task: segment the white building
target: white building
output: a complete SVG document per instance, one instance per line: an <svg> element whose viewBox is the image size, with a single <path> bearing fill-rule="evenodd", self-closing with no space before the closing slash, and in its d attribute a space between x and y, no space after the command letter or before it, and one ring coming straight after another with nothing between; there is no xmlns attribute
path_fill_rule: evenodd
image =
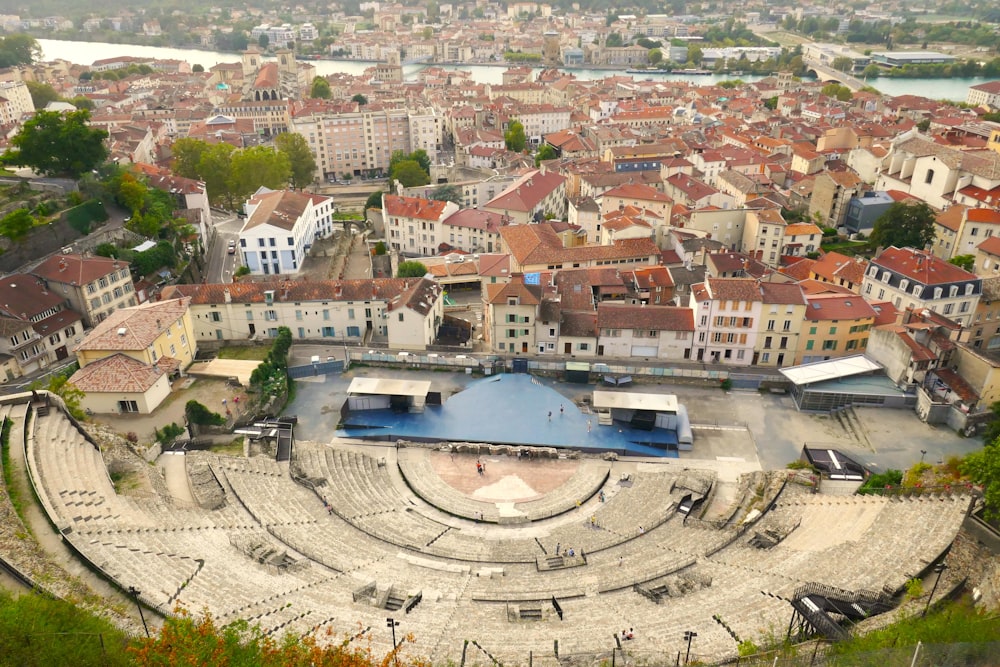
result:
<svg viewBox="0 0 1000 667"><path fill-rule="evenodd" d="M245 205L247 220L240 232L240 248L243 264L247 266L253 274L296 274L306 253L316 237L317 226L313 199L309 196L293 191L261 191L254 195Z"/></svg>

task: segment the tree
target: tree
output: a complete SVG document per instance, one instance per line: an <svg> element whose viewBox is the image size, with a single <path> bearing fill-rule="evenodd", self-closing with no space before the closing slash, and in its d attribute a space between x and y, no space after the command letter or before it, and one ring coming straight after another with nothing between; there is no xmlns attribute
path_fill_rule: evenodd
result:
<svg viewBox="0 0 1000 667"><path fill-rule="evenodd" d="M700 64L703 58L703 51L697 46L692 45L688 47L687 58L687 62L695 65Z"/></svg>
<svg viewBox="0 0 1000 667"><path fill-rule="evenodd" d="M542 161L544 161L558 158L558 153L554 147L546 143L541 146L535 156L535 163L536 167L540 165Z"/></svg>
<svg viewBox="0 0 1000 667"><path fill-rule="evenodd" d="M172 146L173 158L172 168L175 173L186 178L199 179L199 164L203 154L210 144L202 140L191 138L182 138L175 141Z"/></svg>
<svg viewBox="0 0 1000 667"><path fill-rule="evenodd" d="M853 98L853 94L849 88L838 83L834 82L826 85L821 89L821 94L831 97L844 102L849 101Z"/></svg>
<svg viewBox="0 0 1000 667"><path fill-rule="evenodd" d="M968 455L960 466L960 471L967 476L975 483L983 486L985 505L985 516L989 521L1000 519L1000 440L995 440L985 445L983 449ZM991 408L996 406L995 402Z"/></svg>
<svg viewBox="0 0 1000 667"><path fill-rule="evenodd" d="M401 162L397 163L390 177L398 182L406 188L429 184L430 180L429 174L422 169L417 161L408 159Z"/></svg>
<svg viewBox="0 0 1000 667"><path fill-rule="evenodd" d="M0 39L0 67L5 68L20 65L30 65L41 57L41 48L37 41L29 35L21 33L11 35L5 38Z"/></svg>
<svg viewBox="0 0 1000 667"><path fill-rule="evenodd" d="M87 124L91 115L86 109L65 113L41 111L24 123L20 132L11 139L12 149L2 157L4 163L29 167L47 176L66 176L74 178L92 170L107 158L108 150L104 143L109 134L102 129L90 128Z"/></svg>
<svg viewBox="0 0 1000 667"><path fill-rule="evenodd" d="M526 138L523 125L518 120L511 120L508 126L508 129L504 136L506 148L511 151L516 152L520 152L524 150L526 143Z"/></svg>
<svg viewBox="0 0 1000 667"><path fill-rule="evenodd" d="M192 67L192 72L195 73L202 73L206 70L204 70L204 66L200 64L194 64Z"/></svg>
<svg viewBox="0 0 1000 667"><path fill-rule="evenodd" d="M847 56L841 56L833 59L831 65L833 69L843 72L848 72L852 71L854 64L853 59Z"/></svg>
<svg viewBox="0 0 1000 667"><path fill-rule="evenodd" d="M935 237L934 230L935 214L932 208L923 202L895 202L875 221L869 241L876 247L886 247L891 246L921 249L931 244Z"/></svg>
<svg viewBox="0 0 1000 667"><path fill-rule="evenodd" d="M259 36L258 40L258 44L262 50L267 50L269 43L269 37L265 32Z"/></svg>
<svg viewBox="0 0 1000 667"><path fill-rule="evenodd" d="M648 62L652 65L658 65L663 59L663 55L662 51L658 48L654 48L649 50L647 57Z"/></svg>
<svg viewBox="0 0 1000 667"><path fill-rule="evenodd" d="M461 206L463 203L462 192L460 188L452 184L443 184L434 189L431 193L429 198L433 200L442 201L447 201L455 203Z"/></svg>
<svg viewBox="0 0 1000 667"><path fill-rule="evenodd" d="M0 218L0 235L14 242L22 240L34 226L35 220L27 208L19 208Z"/></svg>
<svg viewBox="0 0 1000 667"><path fill-rule="evenodd" d="M278 190L286 187L291 177L291 166L287 156L283 153L266 146L256 146L233 152L232 156L229 186L232 196L238 200L246 199L261 186Z"/></svg>
<svg viewBox="0 0 1000 667"><path fill-rule="evenodd" d="M50 376L47 387L48 391L58 396L64 401L67 411L76 419L81 421L86 419L86 414L81 407L81 401L87 394L69 381L70 374L64 373L60 373Z"/></svg>
<svg viewBox="0 0 1000 667"><path fill-rule="evenodd" d="M128 210L134 213L141 211L144 207L148 191L147 185L139 181L130 173L125 172L118 180L117 189L115 196L116 200L120 203Z"/></svg>
<svg viewBox="0 0 1000 667"><path fill-rule="evenodd" d="M418 261L411 260L402 262L399 264L397 272L397 277L403 278L410 277L422 277L427 273L427 269L425 265Z"/></svg>
<svg viewBox="0 0 1000 667"><path fill-rule="evenodd" d="M281 134L275 139L275 143L279 150L287 156L291 169L291 177L290 182L293 188L302 188L314 181L317 167L314 157L303 135L292 132Z"/></svg>
<svg viewBox="0 0 1000 667"><path fill-rule="evenodd" d="M431 166L431 160L425 149L418 149L410 153L409 159L416 161L421 168L421 169L429 174Z"/></svg>
<svg viewBox="0 0 1000 667"><path fill-rule="evenodd" d="M368 105L368 100L362 93L358 93L352 96L351 100L361 106Z"/></svg>
<svg viewBox="0 0 1000 667"><path fill-rule="evenodd" d="M211 201L218 202L225 201L231 210L234 200L229 183L231 171L232 155L236 148L226 142L213 145L206 145L198 162L196 176L205 182L207 193Z"/></svg>
<svg viewBox="0 0 1000 667"><path fill-rule="evenodd" d="M365 203L364 208L366 210L372 208L382 209L382 202L383 190L377 190L370 194Z"/></svg>
<svg viewBox="0 0 1000 667"><path fill-rule="evenodd" d="M320 99L330 99L332 92L328 81L324 78L320 76L316 76L313 80L310 95L311 98Z"/></svg>
<svg viewBox="0 0 1000 667"><path fill-rule="evenodd" d="M969 272L974 272L975 259L975 255L971 254L953 256L948 262Z"/></svg>
<svg viewBox="0 0 1000 667"><path fill-rule="evenodd" d="M31 96L33 105L36 110L44 109L49 103L61 100L59 93L49 84L33 81L26 81L25 84Z"/></svg>

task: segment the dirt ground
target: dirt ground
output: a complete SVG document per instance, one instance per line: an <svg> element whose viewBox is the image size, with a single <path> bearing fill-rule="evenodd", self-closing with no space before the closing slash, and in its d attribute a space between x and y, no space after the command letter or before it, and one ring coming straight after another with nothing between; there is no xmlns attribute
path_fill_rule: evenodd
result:
<svg viewBox="0 0 1000 667"><path fill-rule="evenodd" d="M477 457L466 454L451 454L443 452L431 452L429 458L433 469L448 485L469 496L483 501L522 502L542 497L567 481L575 472L579 464L572 461L538 459L529 463L510 456L483 456L478 459L484 464L484 473L479 475L476 467Z"/></svg>
<svg viewBox="0 0 1000 667"><path fill-rule="evenodd" d="M147 445L155 440L155 429L174 423L181 425L185 424L184 407L189 400L196 400L212 411L224 414L227 408L231 411L238 410L239 404L247 405L246 392L229 387L224 381L186 377L174 381L171 393L152 415L136 414L94 415L93 420L110 426L118 432L125 434L132 432L136 434L140 445Z"/></svg>

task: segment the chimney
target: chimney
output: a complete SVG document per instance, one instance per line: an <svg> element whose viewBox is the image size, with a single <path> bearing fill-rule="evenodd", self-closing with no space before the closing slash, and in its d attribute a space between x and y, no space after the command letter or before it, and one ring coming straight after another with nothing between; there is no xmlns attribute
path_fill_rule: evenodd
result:
<svg viewBox="0 0 1000 667"><path fill-rule="evenodd" d="M232 302L231 293L228 287L224 289L224 302L228 304Z"/></svg>

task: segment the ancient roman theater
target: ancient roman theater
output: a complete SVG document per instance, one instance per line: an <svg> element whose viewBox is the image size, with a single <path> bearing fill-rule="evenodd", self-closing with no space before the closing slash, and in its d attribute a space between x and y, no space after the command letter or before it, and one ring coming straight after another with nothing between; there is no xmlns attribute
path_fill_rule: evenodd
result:
<svg viewBox="0 0 1000 667"><path fill-rule="evenodd" d="M625 648L651 663L670 662L687 647L685 632L696 632L692 654L705 661L736 655L739 642L785 637L789 628L836 637L850 623L894 609L909 579L927 572L955 540L973 499L962 490L900 497L842 496L818 492L810 475L790 470L736 475L720 494L720 468L689 459L637 459L553 449L461 443L294 442L290 461L189 452L184 458L194 502L181 502L162 492L133 495L117 494L99 449L56 405L33 418L24 439L30 474L44 509L74 551L121 587L138 586L143 604L169 615L179 604L193 611L207 610L223 622L244 618L270 633L332 633L369 642L377 654L389 651L393 640L386 618L399 622L398 636L411 635L403 652L442 664L556 664L558 659L607 660L627 629L633 636ZM5 413L25 417L30 406L27 402L3 405Z"/></svg>

